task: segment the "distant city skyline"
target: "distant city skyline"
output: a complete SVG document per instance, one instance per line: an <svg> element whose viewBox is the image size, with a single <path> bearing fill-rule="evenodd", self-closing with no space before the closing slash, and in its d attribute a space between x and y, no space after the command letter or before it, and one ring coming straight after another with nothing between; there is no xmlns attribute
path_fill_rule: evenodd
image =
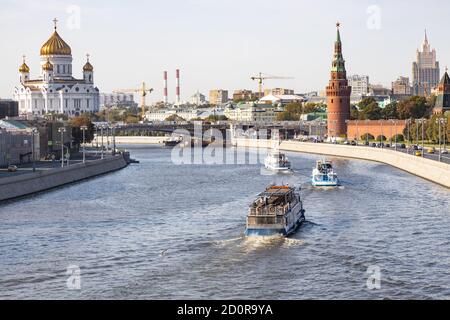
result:
<svg viewBox="0 0 450 320"><path fill-rule="evenodd" d="M143 81L155 89L147 101L163 101L163 71L169 72L169 101L175 101L175 69L181 69L181 96L185 101L198 91L208 96L210 89L225 89L231 93L237 89L258 90L258 84L249 78L259 72L296 78L292 80L270 80L265 83L265 89L279 87L293 89L297 92L323 91L327 85L331 63L336 21L340 21L348 74L369 75L373 84L381 83L387 87L400 76L411 77L411 63L415 60L416 50L422 46L426 28L431 47L436 49L442 71L450 62L450 47L442 23L450 7L449 3L436 0L430 2L425 11L422 2L392 1L345 1L338 3L330 0L317 3L290 0L272 1L210 1L202 0L174 1L136 1L136 5L110 0L106 9L103 2L75 1L44 1L39 3L29 0L13 1L7 0L2 3L0 36L3 46L1 63L0 98L11 98L14 86L19 82L18 70L24 53L33 78L39 75L39 50L54 29L52 21L56 16L60 21L59 33L74 51L73 71L75 77L81 77L85 54L89 53L95 70L96 84L102 92L110 92L115 89L137 87Z"/></svg>

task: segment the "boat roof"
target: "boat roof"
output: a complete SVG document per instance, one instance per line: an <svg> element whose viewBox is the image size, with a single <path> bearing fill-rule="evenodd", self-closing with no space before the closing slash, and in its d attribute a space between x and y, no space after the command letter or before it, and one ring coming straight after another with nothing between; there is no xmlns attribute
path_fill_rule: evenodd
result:
<svg viewBox="0 0 450 320"><path fill-rule="evenodd" d="M267 188L265 192L261 193L260 196L265 196L269 197L274 196L283 196L295 191L295 189L289 186L271 186Z"/></svg>

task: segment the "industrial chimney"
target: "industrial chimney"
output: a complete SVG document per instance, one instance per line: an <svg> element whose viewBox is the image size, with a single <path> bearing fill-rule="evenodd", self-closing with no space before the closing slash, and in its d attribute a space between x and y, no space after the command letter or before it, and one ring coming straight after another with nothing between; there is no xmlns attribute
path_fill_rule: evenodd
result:
<svg viewBox="0 0 450 320"><path fill-rule="evenodd" d="M180 86L180 71L178 68L176 71L176 104L180 105L179 104L181 103Z"/></svg>
<svg viewBox="0 0 450 320"><path fill-rule="evenodd" d="M168 103L168 72L166 71L164 71L164 104L167 105Z"/></svg>

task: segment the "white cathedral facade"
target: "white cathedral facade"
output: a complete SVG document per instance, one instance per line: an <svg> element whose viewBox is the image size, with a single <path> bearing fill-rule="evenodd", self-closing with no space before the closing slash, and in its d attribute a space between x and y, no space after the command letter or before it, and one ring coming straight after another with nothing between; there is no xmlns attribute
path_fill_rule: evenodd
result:
<svg viewBox="0 0 450 320"><path fill-rule="evenodd" d="M58 35L55 19L55 30L51 37L42 47L40 51L40 75L35 79L30 78L30 69L25 61L25 57L22 65L19 69L20 84L14 88L13 99L18 101L20 115L31 115L42 116L48 114L65 114L71 117L79 116L84 113L93 113L99 111L100 101L100 96L98 88L94 84L94 73L93 67L89 61L89 56L87 56L87 61L83 68L83 79L77 79L72 76L72 54L70 46Z"/></svg>

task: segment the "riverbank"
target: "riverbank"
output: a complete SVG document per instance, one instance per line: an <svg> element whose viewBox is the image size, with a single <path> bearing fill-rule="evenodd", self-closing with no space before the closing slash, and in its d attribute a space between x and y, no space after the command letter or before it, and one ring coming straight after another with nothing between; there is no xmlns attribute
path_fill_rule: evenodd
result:
<svg viewBox="0 0 450 320"><path fill-rule="evenodd" d="M144 145L148 144L152 145L163 144L163 142L171 138L169 137L160 137L140 136L117 136L115 137L116 143L116 145L131 145L129 144Z"/></svg>
<svg viewBox="0 0 450 320"><path fill-rule="evenodd" d="M122 169L126 167L129 162L124 154L120 154L102 159L71 165L67 167L28 173L10 177L0 178L0 201L4 201L29 195L87 179Z"/></svg>
<svg viewBox="0 0 450 320"><path fill-rule="evenodd" d="M443 186L450 189L450 165L431 160L386 149L357 146L338 145L318 143L309 143L289 141L283 141L280 146L280 150L286 151L307 153L366 160L378 162L386 164L410 173ZM270 148L272 144L270 140L240 139L235 139L235 145L239 147L262 148Z"/></svg>

